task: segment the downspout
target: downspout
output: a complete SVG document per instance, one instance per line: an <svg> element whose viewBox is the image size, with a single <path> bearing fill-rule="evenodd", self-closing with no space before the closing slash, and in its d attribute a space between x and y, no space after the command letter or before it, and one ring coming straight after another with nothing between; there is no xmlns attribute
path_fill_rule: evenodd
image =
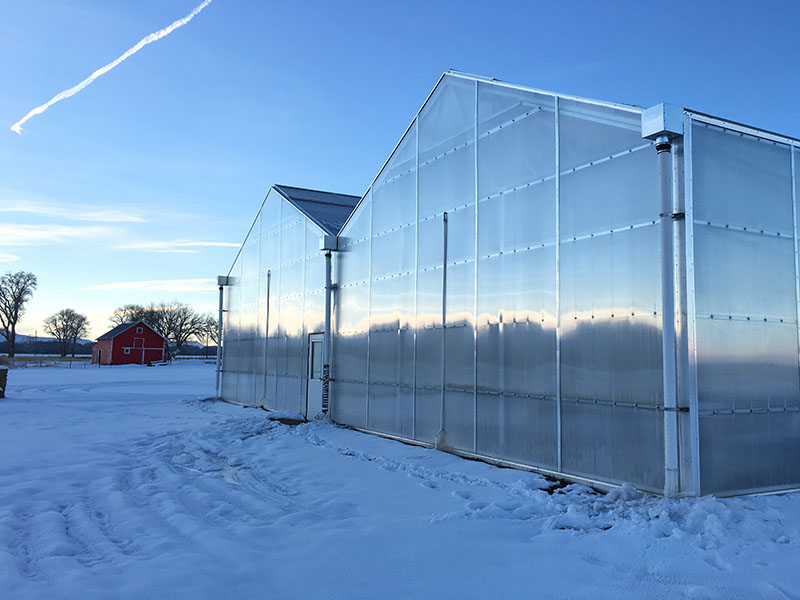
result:
<svg viewBox="0 0 800 600"><path fill-rule="evenodd" d="M219 295L218 306L218 335L216 363L215 399L220 397L220 385L222 350L223 315L223 302L224 286L229 285L229 277L225 276L218 276Z"/></svg>
<svg viewBox="0 0 800 600"><path fill-rule="evenodd" d="M322 412L326 417L329 412L330 388L330 370L332 343L332 333L331 329L332 317L332 295L336 288L332 281L332 252L338 250L338 240L336 236L324 235L321 241L321 248L324 252L325 260L325 304L324 327L323 356L322 391Z"/></svg>
<svg viewBox="0 0 800 600"><path fill-rule="evenodd" d="M660 136L656 139L659 179L659 213L662 319L663 390L664 404L664 435L665 465L664 496L671 497L679 492L677 368L675 319L674 242L672 160L671 145L667 136Z"/></svg>
<svg viewBox="0 0 800 600"><path fill-rule="evenodd" d="M675 298L676 294L675 275L675 221L683 218L683 214L675 211L671 140L683 134L683 110L672 105L662 104L645 111L642 115L642 136L654 140L657 154L659 185L659 225L660 251L659 255L661 276L662 334L664 466L664 497L673 497L680 492L680 478L678 402Z"/></svg>

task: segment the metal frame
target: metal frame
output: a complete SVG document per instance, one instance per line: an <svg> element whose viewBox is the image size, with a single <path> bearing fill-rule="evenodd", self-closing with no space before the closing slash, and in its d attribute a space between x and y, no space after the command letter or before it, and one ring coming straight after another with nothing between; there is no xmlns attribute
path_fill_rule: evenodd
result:
<svg viewBox="0 0 800 600"><path fill-rule="evenodd" d="M371 355L372 295L372 263L372 253L374 241L373 232L374 210L374 200L371 196L369 208L370 212L369 219L369 238L367 296L368 300L367 315L367 324L366 371L365 398L365 428L369 428L369 412L371 369ZM351 215L351 218L361 203L359 203ZM398 147L402 141L403 137L398 143ZM367 193L371 194L371 188Z"/></svg>
<svg viewBox="0 0 800 600"><path fill-rule="evenodd" d="M561 363L561 283L560 279L561 227L560 216L561 210L560 183L561 179L560 152L560 105L559 98L555 97L554 101L555 113L555 172L555 225L556 229L555 252L555 301L556 323L556 405L557 449L556 459L558 471L562 472L562 386Z"/></svg>
<svg viewBox="0 0 800 600"><path fill-rule="evenodd" d="M741 133L768 140L792 146L800 143L800 138L795 138L748 125L714 116L709 114L693 110L686 108L683 112L693 120L720 127Z"/></svg>
<svg viewBox="0 0 800 600"><path fill-rule="evenodd" d="M701 494L700 452L698 382L697 373L697 327L695 277L694 242L693 164L693 144L692 117L687 113L684 122L684 176L685 192L684 196L686 213L685 217L686 273L688 369L686 381L686 392L689 400L691 464L692 470L692 490L697 497Z"/></svg>
<svg viewBox="0 0 800 600"><path fill-rule="evenodd" d="M412 438L416 439L416 424L417 390L417 336L418 322L417 318L418 308L419 255L419 144L419 137L420 129L418 116L412 122L412 127L416 122L415 135L415 206L414 277L413 317L414 323L412 361Z"/></svg>
<svg viewBox="0 0 800 600"><path fill-rule="evenodd" d="M478 112L479 106L479 82L475 79L474 86L474 130L473 134L474 140L474 228L473 245L474 276L473 299L473 451L477 453L478 421L478 272L479 254L478 250L479 240L479 220L478 216L479 206L478 144L479 138L478 132L479 118Z"/></svg>
<svg viewBox="0 0 800 600"><path fill-rule="evenodd" d="M797 146L792 142L789 149L790 153L792 196L793 232L794 254L795 277L796 309L797 320L796 329L798 336L798 376L800 379L800 261L798 235L797 194L797 178L796 173L797 169L796 154ZM784 400L784 411L787 408Z"/></svg>

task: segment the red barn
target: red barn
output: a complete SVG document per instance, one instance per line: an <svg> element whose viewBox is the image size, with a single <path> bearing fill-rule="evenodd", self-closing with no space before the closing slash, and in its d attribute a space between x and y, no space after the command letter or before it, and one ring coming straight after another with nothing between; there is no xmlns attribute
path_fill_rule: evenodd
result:
<svg viewBox="0 0 800 600"><path fill-rule="evenodd" d="M120 324L97 339L93 347L92 358L92 363L97 363L110 365L135 364L146 364L153 361L161 361L165 359L166 355L167 340L159 333L143 321Z"/></svg>

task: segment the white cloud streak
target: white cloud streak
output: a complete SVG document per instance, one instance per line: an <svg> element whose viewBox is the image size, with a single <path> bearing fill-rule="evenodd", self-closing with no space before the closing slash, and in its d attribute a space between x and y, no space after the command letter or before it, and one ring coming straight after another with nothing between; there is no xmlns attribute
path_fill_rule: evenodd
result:
<svg viewBox="0 0 800 600"><path fill-rule="evenodd" d="M119 234L119 228L107 226L78 226L56 225L36 225L5 223L0 223L0 247L49 245L66 242L77 241L85 241L94 238L104 238Z"/></svg>
<svg viewBox="0 0 800 600"><path fill-rule="evenodd" d="M11 262L18 261L19 257L15 255L11 254L4 254L0 253L0 263L7 262Z"/></svg>
<svg viewBox="0 0 800 600"><path fill-rule="evenodd" d="M59 93L47 102L31 110L20 120L9 128L20 136L22 132L22 125L32 117L43 113L53 105L76 94L91 84L98 78L114 68L147 45L164 37L188 23L213 0L205 0L186 16L175 21L166 27L145 37L115 60L96 70L88 77L76 85Z"/></svg>
<svg viewBox="0 0 800 600"><path fill-rule="evenodd" d="M182 239L178 240L150 241L134 242L119 247L123 249L140 250L161 253L199 253L192 248L220 247L231 248L238 248L242 244L231 242L205 241L194 241Z"/></svg>
<svg viewBox="0 0 800 600"><path fill-rule="evenodd" d="M95 222L146 222L146 219L132 211L124 209L101 209L85 205L67 207L23 201L16 201L12 205L0 206L0 213L20 213L41 215L64 218L69 220Z"/></svg>
<svg viewBox="0 0 800 600"><path fill-rule="evenodd" d="M84 288L83 291L113 290L161 291L178 292L211 291L216 290L215 279L208 279L202 278L200 279L147 280L143 281L123 282L118 282L94 285Z"/></svg>

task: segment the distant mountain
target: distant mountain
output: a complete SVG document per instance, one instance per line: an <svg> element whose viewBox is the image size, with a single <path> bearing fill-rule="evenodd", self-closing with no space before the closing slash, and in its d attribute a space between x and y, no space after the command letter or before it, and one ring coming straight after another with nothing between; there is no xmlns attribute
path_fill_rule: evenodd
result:
<svg viewBox="0 0 800 600"><path fill-rule="evenodd" d="M25 343L32 342L36 341L38 343L53 342L57 341L54 337L40 336L36 337L17 333L16 337L16 343ZM80 338L76 341L80 344L94 344L94 340ZM1 333L0 335L0 341L5 341Z"/></svg>

